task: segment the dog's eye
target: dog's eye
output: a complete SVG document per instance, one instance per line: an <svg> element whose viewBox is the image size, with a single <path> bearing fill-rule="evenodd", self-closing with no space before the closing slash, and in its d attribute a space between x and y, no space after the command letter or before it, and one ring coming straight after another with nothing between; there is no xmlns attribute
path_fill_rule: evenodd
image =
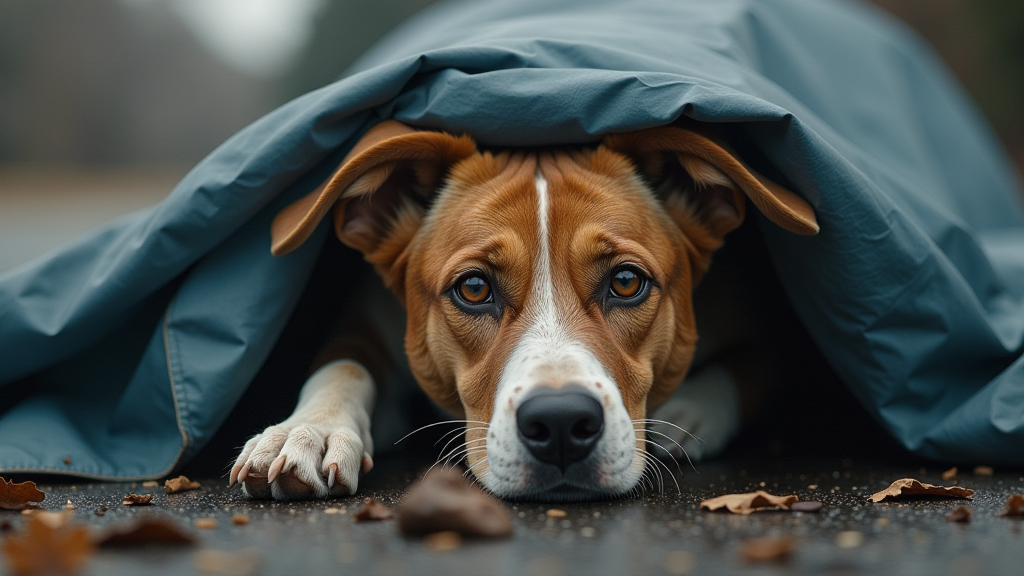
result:
<svg viewBox="0 0 1024 576"><path fill-rule="evenodd" d="M492 291L489 283L482 275L470 275L460 280L457 286L457 295L466 303L472 305L484 304L493 301Z"/></svg>
<svg viewBox="0 0 1024 576"><path fill-rule="evenodd" d="M609 288L611 297L623 299L632 299L636 297L644 290L646 282L646 278L635 268L631 266L623 266L613 270Z"/></svg>

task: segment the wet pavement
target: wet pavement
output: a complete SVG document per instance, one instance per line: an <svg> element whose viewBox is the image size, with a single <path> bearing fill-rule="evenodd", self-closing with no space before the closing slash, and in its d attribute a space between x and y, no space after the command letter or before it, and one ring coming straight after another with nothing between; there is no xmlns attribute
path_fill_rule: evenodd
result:
<svg viewBox="0 0 1024 576"><path fill-rule="evenodd" d="M944 483L940 469L829 459L760 458L739 454L664 478L669 485L641 497L579 504L507 503L516 527L510 540L464 541L456 550L436 551L422 540L400 537L394 520L356 523L352 516L365 495L394 506L426 462L411 464L405 455L386 459L364 480L359 496L328 501L282 503L249 501L220 478L201 480L202 489L166 496L159 487L111 483L43 484L45 509L61 509L69 499L76 507L74 519L99 533L145 515L165 516L198 536L199 544L183 548L159 547L100 551L89 562L84 574L192 574L210 560L209 549L233 552L228 564L206 569L239 574L498 574L502 575L621 574L1018 574L1024 564L1024 524L1021 519L995 517L1010 494L1024 492L1024 478L1018 472L997 472L992 476L976 476L969 470ZM759 490L823 502L819 513L772 511L745 516L699 510L700 500L727 493ZM873 504L866 497L904 476L935 484L955 484L976 490L973 501L932 498ZM739 555L744 539L785 535L796 537L796 550L786 563L747 563ZM150 507L125 507L120 502L127 492L156 494ZM974 512L969 523L947 522L945 516L962 503ZM215 529L196 529L196 519L217 518ZM18 512L0 512L17 529L24 519ZM567 511L565 518L550 518L545 512L553 506ZM234 514L248 515L248 525L232 524ZM102 518L93 513L100 505L110 508Z"/></svg>

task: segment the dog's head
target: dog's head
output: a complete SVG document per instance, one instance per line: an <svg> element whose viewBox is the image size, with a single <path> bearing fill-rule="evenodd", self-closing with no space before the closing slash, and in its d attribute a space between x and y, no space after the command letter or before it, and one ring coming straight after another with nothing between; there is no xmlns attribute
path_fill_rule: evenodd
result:
<svg viewBox="0 0 1024 576"><path fill-rule="evenodd" d="M470 138L416 130L388 121L368 132L325 185L281 212L273 224L273 253L282 255L302 243L328 211L333 209L335 230L342 242L363 252L408 310L406 349L415 378L436 403L467 419L468 465L487 488L503 497L577 498L626 493L639 481L646 462L641 421L681 383L690 365L697 340L691 294L725 235L742 222L747 197L772 221L793 232L808 234L818 231L812 209L799 197L754 173L711 137L687 128L666 127L610 136L593 148L480 152Z"/></svg>

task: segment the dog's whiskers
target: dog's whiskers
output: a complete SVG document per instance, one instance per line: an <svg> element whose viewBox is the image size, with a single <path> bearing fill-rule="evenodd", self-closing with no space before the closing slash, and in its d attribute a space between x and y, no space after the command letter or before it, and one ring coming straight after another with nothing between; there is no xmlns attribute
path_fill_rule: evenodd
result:
<svg viewBox="0 0 1024 576"><path fill-rule="evenodd" d="M658 491L663 494L664 490L664 477L661 472L661 470L654 465L656 460L653 456L638 448L634 449L645 462L645 472L651 471L651 488L653 492L654 488L653 480L656 473L658 481Z"/></svg>
<svg viewBox="0 0 1024 576"><path fill-rule="evenodd" d="M652 430L644 428L636 431L642 431L650 434L654 434L665 437L675 445L686 459L695 473L699 474L685 449L681 445L668 435ZM683 473L678 460L671 451L665 448L664 445L649 439L644 439L645 442L651 443L665 451L666 455L673 460L681 477Z"/></svg>
<svg viewBox="0 0 1024 576"><path fill-rule="evenodd" d="M407 434L394 443L397 444L417 433L428 428L446 424L462 424L466 425L471 424L481 424L488 428L490 423L481 421L461 420L448 420L450 421L445 421L433 423L423 426Z"/></svg>

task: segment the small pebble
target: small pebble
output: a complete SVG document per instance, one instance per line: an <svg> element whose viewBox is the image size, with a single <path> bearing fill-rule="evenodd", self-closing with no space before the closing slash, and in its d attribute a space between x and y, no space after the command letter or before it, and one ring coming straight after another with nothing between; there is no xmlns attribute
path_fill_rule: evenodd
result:
<svg viewBox="0 0 1024 576"><path fill-rule="evenodd" d="M843 531L836 534L835 542L838 547L845 549L850 549L857 548L863 545L864 541L864 534L858 531Z"/></svg>
<svg viewBox="0 0 1024 576"><path fill-rule="evenodd" d="M64 506L64 510L74 510L78 508L72 503L72 502L69 498Z"/></svg>
<svg viewBox="0 0 1024 576"><path fill-rule="evenodd" d="M100 506L94 510L94 514L97 516L104 516L106 512L109 509L105 506Z"/></svg>
<svg viewBox="0 0 1024 576"><path fill-rule="evenodd" d="M194 525L197 529L216 529L218 526L218 520L215 518L200 518L195 520Z"/></svg>
<svg viewBox="0 0 1024 576"><path fill-rule="evenodd" d="M245 525L249 524L249 519L247 515L241 514L234 514L231 519L233 525Z"/></svg>
<svg viewBox="0 0 1024 576"><path fill-rule="evenodd" d="M585 538L593 538L596 534L596 530L592 527L584 527L580 529L580 535Z"/></svg>
<svg viewBox="0 0 1024 576"><path fill-rule="evenodd" d="M993 468L989 466L982 465L974 468L973 473L977 476L993 476L994 472Z"/></svg>
<svg viewBox="0 0 1024 576"><path fill-rule="evenodd" d="M817 512L822 508L822 503L817 501L799 501L790 505L789 508L791 511L812 513Z"/></svg>
<svg viewBox="0 0 1024 576"><path fill-rule="evenodd" d="M552 518L564 518L567 516L567 512L565 510L557 509L548 509L546 512L547 517Z"/></svg>
<svg viewBox="0 0 1024 576"><path fill-rule="evenodd" d="M337 514L341 511L339 508L333 507L329 507L324 510L325 515L326 514Z"/></svg>
<svg viewBox="0 0 1024 576"><path fill-rule="evenodd" d="M158 481L151 480L150 481L146 481L142 483L143 488L144 487L158 487L159 485Z"/></svg>
<svg viewBox="0 0 1024 576"><path fill-rule="evenodd" d="M969 522L972 514L971 510L964 506L959 506L946 516L946 520L950 522L960 522L962 523Z"/></svg>

